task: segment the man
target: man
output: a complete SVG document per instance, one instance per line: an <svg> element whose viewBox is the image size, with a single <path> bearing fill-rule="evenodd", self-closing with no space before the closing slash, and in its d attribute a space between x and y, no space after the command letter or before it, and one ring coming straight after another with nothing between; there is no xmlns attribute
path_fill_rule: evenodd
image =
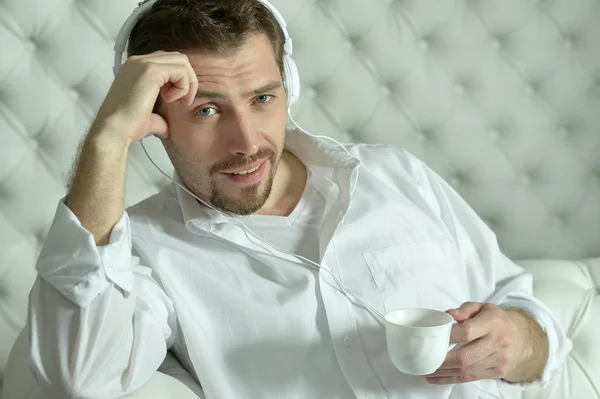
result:
<svg viewBox="0 0 600 399"><path fill-rule="evenodd" d="M61 201L37 266L39 275L30 295L29 322L31 365L44 392L61 397L116 398L137 389L157 370L169 348L210 398L460 398L495 397L497 383L544 384L560 366L564 336L550 312L531 295L531 277L502 255L493 234L448 185L407 152L384 146L352 145L347 148L296 130L286 131L288 102L283 73L284 35L272 13L258 0L160 0L138 22L130 37L129 58L120 70L84 142L68 195ZM361 300L380 311L415 307L447 310L459 323L452 329L451 342L457 344L437 372L425 377L403 375L392 365L386 350L385 330ZM160 137L177 173L177 183L124 212L123 199L127 151L131 144L151 133Z"/></svg>

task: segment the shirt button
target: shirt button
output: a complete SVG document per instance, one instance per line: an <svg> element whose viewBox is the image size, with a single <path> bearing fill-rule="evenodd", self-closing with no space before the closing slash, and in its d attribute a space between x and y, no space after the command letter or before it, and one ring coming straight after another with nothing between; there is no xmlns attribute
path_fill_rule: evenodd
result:
<svg viewBox="0 0 600 399"><path fill-rule="evenodd" d="M346 347L350 347L352 344L352 338L350 337L346 337L343 339L343 343Z"/></svg>

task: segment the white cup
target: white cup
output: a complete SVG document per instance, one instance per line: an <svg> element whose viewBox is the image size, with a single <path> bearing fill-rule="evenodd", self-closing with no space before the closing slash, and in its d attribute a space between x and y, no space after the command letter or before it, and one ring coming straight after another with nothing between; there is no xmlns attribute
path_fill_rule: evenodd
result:
<svg viewBox="0 0 600 399"><path fill-rule="evenodd" d="M405 374L414 375L426 375L435 372L445 360L447 353L455 345L450 345L450 334L454 320L452 316L445 312L429 309L416 308L412 309L399 309L385 313L385 327L388 353L391 360L398 370Z"/></svg>

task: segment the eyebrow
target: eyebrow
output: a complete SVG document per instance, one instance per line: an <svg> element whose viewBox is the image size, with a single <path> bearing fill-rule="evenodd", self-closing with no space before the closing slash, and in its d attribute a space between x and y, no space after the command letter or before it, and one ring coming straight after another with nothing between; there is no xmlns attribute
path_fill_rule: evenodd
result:
<svg viewBox="0 0 600 399"><path fill-rule="evenodd" d="M259 88L242 94L244 97L248 97L257 96L266 92L271 91L278 89L283 86L281 82L271 82ZM218 92L199 90L196 94L196 98L216 99L225 100L228 98L223 94Z"/></svg>

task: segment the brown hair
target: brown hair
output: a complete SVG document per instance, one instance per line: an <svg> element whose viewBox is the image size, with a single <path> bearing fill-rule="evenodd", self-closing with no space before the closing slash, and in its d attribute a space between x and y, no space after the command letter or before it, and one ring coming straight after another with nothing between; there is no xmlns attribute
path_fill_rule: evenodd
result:
<svg viewBox="0 0 600 399"><path fill-rule="evenodd" d="M193 49L216 55L228 55L240 48L244 43L248 35L254 33L264 33L270 40L283 79L284 77L283 60L284 34L277 20L268 8L258 0L158 0L152 7L136 24L129 38L128 55L142 55L161 50L166 51L181 51Z"/></svg>

